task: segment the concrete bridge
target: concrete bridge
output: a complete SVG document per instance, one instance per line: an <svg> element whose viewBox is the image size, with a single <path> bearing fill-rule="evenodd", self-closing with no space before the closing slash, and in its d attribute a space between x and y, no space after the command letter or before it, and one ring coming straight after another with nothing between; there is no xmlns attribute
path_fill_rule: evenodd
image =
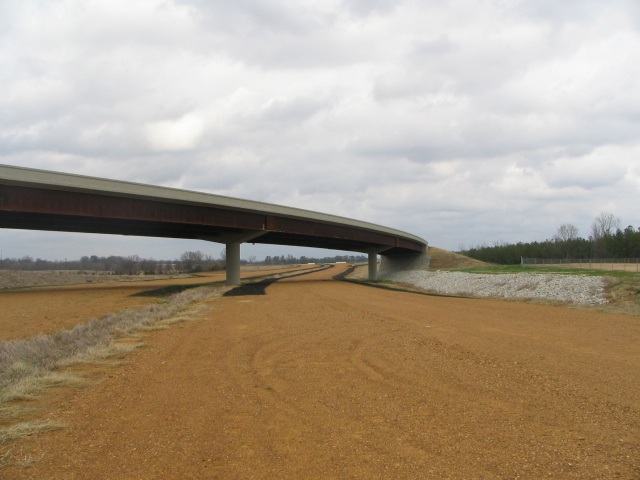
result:
<svg viewBox="0 0 640 480"><path fill-rule="evenodd" d="M357 220L300 209L191 191L11 166L0 165L0 228L113 234L206 240L226 244L227 284L236 285L240 283L240 245L246 242L323 248L367 253L369 261L369 279L377 279L377 255L381 254L381 274L391 271L428 268L427 242L421 238L401 231Z"/></svg>

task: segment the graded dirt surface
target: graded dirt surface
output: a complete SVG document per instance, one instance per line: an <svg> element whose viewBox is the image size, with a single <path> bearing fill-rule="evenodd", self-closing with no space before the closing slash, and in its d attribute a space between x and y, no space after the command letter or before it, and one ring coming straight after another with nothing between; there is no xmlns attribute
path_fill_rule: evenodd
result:
<svg viewBox="0 0 640 480"><path fill-rule="evenodd" d="M31 337L42 333L49 334L104 315L157 302L159 298L143 293L162 289L171 286L197 285L215 282L225 282L225 272L212 272L195 275L187 278L163 278L149 281L144 276L136 281L114 281L110 283L92 284L84 283L0 291L0 341L12 339ZM264 268L241 272L242 278L309 268L296 266ZM22 277L21 282L28 282L34 272L5 272L4 274L13 273ZM67 275L66 281L73 282L77 275ZM39 276L57 276L55 272L45 272Z"/></svg>
<svg viewBox="0 0 640 480"><path fill-rule="evenodd" d="M96 384L72 392L45 416L66 424L64 429L26 438L11 445L32 466L25 468L11 464L0 473L4 479L589 479L640 479L640 317L569 308L482 299L463 299L405 293L332 280L339 267L270 284L263 295L235 295L208 301L194 319L151 334L144 339L148 346L131 355L125 365L105 370Z"/></svg>

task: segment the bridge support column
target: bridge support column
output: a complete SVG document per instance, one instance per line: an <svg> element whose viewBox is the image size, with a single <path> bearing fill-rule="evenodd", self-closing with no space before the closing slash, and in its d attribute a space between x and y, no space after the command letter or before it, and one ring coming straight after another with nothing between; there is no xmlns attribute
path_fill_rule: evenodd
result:
<svg viewBox="0 0 640 480"><path fill-rule="evenodd" d="M371 282L377 280L378 260L378 254L375 252L368 252L368 278Z"/></svg>
<svg viewBox="0 0 640 480"><path fill-rule="evenodd" d="M368 281L376 281L378 277L378 254L380 254L386 250L387 250L391 247L378 247L367 250L368 258Z"/></svg>
<svg viewBox="0 0 640 480"><path fill-rule="evenodd" d="M240 285L240 242L226 243L226 285L235 286Z"/></svg>
<svg viewBox="0 0 640 480"><path fill-rule="evenodd" d="M226 247L226 285L235 286L240 285L240 245L244 242L250 241L266 233L266 231L240 231L240 232L217 236L200 236L199 239L219 243L224 243Z"/></svg>

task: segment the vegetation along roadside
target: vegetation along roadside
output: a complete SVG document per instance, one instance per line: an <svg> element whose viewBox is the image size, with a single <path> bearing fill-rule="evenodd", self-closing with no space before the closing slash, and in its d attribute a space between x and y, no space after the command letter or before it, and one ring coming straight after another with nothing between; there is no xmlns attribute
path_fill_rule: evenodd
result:
<svg viewBox="0 0 640 480"><path fill-rule="evenodd" d="M170 324L186 320L194 315L198 301L223 295L230 288L219 285L209 285L185 290L162 299L160 303L107 315L50 335L40 335L33 338L7 341L0 343L0 467L10 461L23 462L11 447L12 440L41 431L56 429L63 426L51 421L34 419L29 403L45 388L82 382L82 378L66 372L67 367L82 363L99 363L122 355L139 347L141 343L118 343L119 339L132 336L142 331L165 328Z"/></svg>

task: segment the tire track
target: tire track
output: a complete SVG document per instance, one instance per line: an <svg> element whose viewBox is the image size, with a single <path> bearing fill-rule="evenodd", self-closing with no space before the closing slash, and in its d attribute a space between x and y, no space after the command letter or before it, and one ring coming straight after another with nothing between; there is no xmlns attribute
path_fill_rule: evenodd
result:
<svg viewBox="0 0 640 480"><path fill-rule="evenodd" d="M267 287L264 295L223 298L210 303L197 319L151 335L148 346L98 385L79 392L51 415L64 421L69 428L16 444L28 455L42 460L29 469L9 468L3 473L7 479L44 478L50 479L99 478L334 479L547 478L579 479L640 478L640 374L640 348L637 343L640 326L635 318L508 302L427 297L326 280L335 271L282 280Z"/></svg>

